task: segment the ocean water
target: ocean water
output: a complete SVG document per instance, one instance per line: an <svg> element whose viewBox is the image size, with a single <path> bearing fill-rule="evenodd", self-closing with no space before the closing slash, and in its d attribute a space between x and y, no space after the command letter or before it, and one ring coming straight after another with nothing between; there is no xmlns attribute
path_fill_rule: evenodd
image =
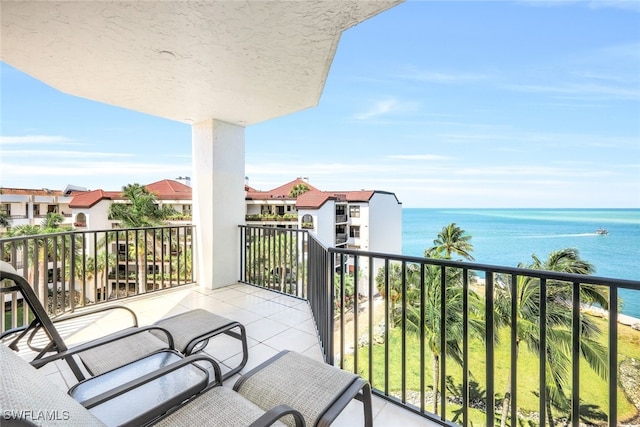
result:
<svg viewBox="0 0 640 427"><path fill-rule="evenodd" d="M567 248L578 248L581 258L596 266L595 275L623 279L640 280L640 209L416 209L404 208L403 213L403 256L423 256L426 248L433 246L433 241L444 226L454 222L472 236L471 242L474 247L473 256L478 263L515 267L520 263L532 263L532 253L544 261L552 251ZM621 289L619 295L623 302L622 313L640 319L640 291ZM597 228L604 228L609 231L609 235L596 235Z"/></svg>

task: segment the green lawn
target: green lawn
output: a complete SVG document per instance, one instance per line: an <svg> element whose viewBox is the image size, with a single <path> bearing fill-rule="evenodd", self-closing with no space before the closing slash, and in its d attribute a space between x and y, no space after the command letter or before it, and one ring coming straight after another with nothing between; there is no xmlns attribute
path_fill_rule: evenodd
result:
<svg viewBox="0 0 640 427"><path fill-rule="evenodd" d="M373 387L399 396L402 390L401 367L401 331L398 327L390 333L389 348L389 383L385 387L384 357L385 348L384 344L375 345L373 352L373 376L369 379L368 366L368 347L361 348L358 354L358 373L371 381ZM586 362L581 360L580 379L581 413L584 421L596 424L606 424L606 413L608 406L607 383L591 370ZM526 346L521 346L518 362L518 406L521 414L537 414L539 405L538 392L538 380L539 376L538 359ZM510 345L508 328L498 332L501 339L495 350L495 371L494 384L497 403L503 398L509 374L510 358ZM486 387L485 352L484 346L480 341L472 340L469 354L471 377L470 398L484 399ZM406 382L405 386L408 396L415 395L409 391L420 389L420 343L416 336L407 333L406 352ZM619 362L628 357L640 358L640 333L620 324L619 329ZM448 396L460 395L462 376L462 369L452 360L447 358ZM618 387L618 420L623 421L637 415L637 410ZM427 391L432 390L432 360L429 353L425 353L425 365L424 379ZM481 410L471 409L469 413L472 425L485 425L485 415ZM447 419L460 420L459 407L448 403ZM352 355L345 359L345 368L353 369L354 360ZM606 320L596 319L601 328L606 331ZM554 417L560 417L564 415L554 408L553 413ZM522 419L523 425L538 425ZM602 334L601 341L606 346L606 335ZM427 404L426 409L432 412L432 404Z"/></svg>

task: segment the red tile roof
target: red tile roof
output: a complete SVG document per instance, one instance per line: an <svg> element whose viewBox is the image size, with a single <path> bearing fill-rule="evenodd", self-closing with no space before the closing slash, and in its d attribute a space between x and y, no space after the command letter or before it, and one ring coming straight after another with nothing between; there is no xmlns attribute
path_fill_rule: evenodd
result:
<svg viewBox="0 0 640 427"><path fill-rule="evenodd" d="M74 193L73 198L69 204L69 208L90 208L102 200L122 200L123 198L120 192L114 192L112 191L108 192L101 190L92 190L94 191L82 192Z"/></svg>
<svg viewBox="0 0 640 427"><path fill-rule="evenodd" d="M298 209L305 208L311 209L320 207L329 200L345 201L350 202L369 202L375 193L394 194L381 191L370 190L348 191L322 191L312 186L302 179L297 177L297 179L278 187L268 191L259 191L247 186L244 187L247 192L246 200L270 200L274 199L289 200L295 200L289 196L291 190L295 185L302 184L307 185L311 190L298 196L296 200L296 205Z"/></svg>
<svg viewBox="0 0 640 427"><path fill-rule="evenodd" d="M191 187L176 181L166 179L146 185L148 191L155 194L159 200L192 200L192 191Z"/></svg>
<svg viewBox="0 0 640 427"><path fill-rule="evenodd" d="M144 186L152 193L155 194L158 200L192 200L192 189L188 186L173 180L162 180ZM122 191L114 191L94 190L86 192L74 192L73 195L74 196L69 205L72 208L89 208L93 206L101 200L123 200Z"/></svg>
<svg viewBox="0 0 640 427"><path fill-rule="evenodd" d="M327 192L334 196L338 200L342 200L350 202L368 202L376 191L359 190L361 191L332 192Z"/></svg>
<svg viewBox="0 0 640 427"><path fill-rule="evenodd" d="M62 191L58 190L40 189L28 189L18 188L0 187L2 194L21 195L51 196L61 196L63 195Z"/></svg>
<svg viewBox="0 0 640 427"><path fill-rule="evenodd" d="M259 191L247 186L244 187L247 191L246 200L263 200L278 199L295 200L289 195L294 186L299 184L306 185L310 191L320 191L301 178L297 178L297 179L268 191Z"/></svg>
<svg viewBox="0 0 640 427"><path fill-rule="evenodd" d="M336 199L330 193L319 191L310 191L299 195L296 201L296 205L297 209L309 209L318 208L331 199Z"/></svg>

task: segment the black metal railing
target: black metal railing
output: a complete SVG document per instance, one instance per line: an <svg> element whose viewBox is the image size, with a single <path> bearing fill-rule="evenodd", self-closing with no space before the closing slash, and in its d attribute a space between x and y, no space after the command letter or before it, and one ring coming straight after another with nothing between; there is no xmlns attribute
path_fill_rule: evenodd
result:
<svg viewBox="0 0 640 427"><path fill-rule="evenodd" d="M495 425L500 422L504 412L509 426L545 421L549 424L559 419L576 426L592 417L610 425L617 425L619 388L618 357L618 341L619 289L640 290L640 281L625 280L460 262L364 252L331 248L331 284L335 290L334 309L336 322L333 348L338 366L362 375L370 381L376 394L439 423ZM594 337L587 337L584 330L593 324L586 314L587 296L597 292L607 298L608 320L604 323L605 345L600 345ZM580 377L590 368L583 362L586 353L606 385L607 407L601 408L586 400ZM537 394L538 406L536 414L524 414L519 411L519 402L524 392ZM526 339L538 355L532 370L525 369L517 357L523 353ZM537 376L534 391L518 385L523 376L529 383ZM508 353L497 342L509 342ZM570 378L564 378L561 368L566 368ZM604 313L600 306L592 309ZM563 398L568 406L561 408ZM476 380L483 377L484 385ZM497 386L506 382L511 386Z"/></svg>
<svg viewBox="0 0 640 427"><path fill-rule="evenodd" d="M308 273L308 261L307 257L309 233L304 230L254 226L240 226L240 252L241 262L240 281L301 298L307 299Z"/></svg>
<svg viewBox="0 0 640 427"><path fill-rule="evenodd" d="M640 281L626 280L461 262L394 255L325 247L306 231L242 226L242 281L309 299L326 361L359 374L371 382L375 394L439 424L499 425L503 417L508 426L550 424L559 421L576 426L586 422L614 425L621 421L618 412L621 397L619 365L621 358L634 358L619 352L619 292L630 292L640 298ZM305 283L303 294L298 294L274 278L274 266L286 264L282 257L306 265L294 282ZM593 379L585 380L587 374L596 378L607 403L590 403L586 387L593 387ZM533 409L523 410L520 405L532 395L537 403ZM594 306L590 295L599 294L604 307ZM602 337L587 334L591 328L601 328ZM284 243L296 248L293 254L280 249ZM305 244L286 243L294 239L305 239ZM640 358L640 349L636 343L636 359ZM607 320L591 316L590 311Z"/></svg>
<svg viewBox="0 0 640 427"><path fill-rule="evenodd" d="M75 231L4 238L0 239L0 252L2 259L13 265L32 285L36 294L50 315L55 316L72 311L79 307L96 304L194 282L193 253L193 225L172 226L146 228L88 231ZM28 319L28 313L22 312L20 298L17 294L0 306L0 332L20 326Z"/></svg>

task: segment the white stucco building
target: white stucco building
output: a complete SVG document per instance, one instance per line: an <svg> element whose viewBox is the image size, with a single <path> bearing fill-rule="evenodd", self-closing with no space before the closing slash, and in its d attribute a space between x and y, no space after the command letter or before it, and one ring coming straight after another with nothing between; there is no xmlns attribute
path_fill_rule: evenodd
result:
<svg viewBox="0 0 640 427"><path fill-rule="evenodd" d="M12 227L24 225L40 225L42 221L49 213L53 212L61 214L64 218L63 225L70 225L72 221L71 211L69 204L73 198L73 192L85 190L84 188L73 186L68 186L63 190L54 190L45 188L39 189L10 188L4 187L0 188L0 211L4 212L8 221ZM5 231L5 228L0 228L0 232Z"/></svg>
<svg viewBox="0 0 640 427"><path fill-rule="evenodd" d="M119 221L108 218L109 206L113 203L126 203L127 201L122 195L122 191L107 191L100 189L76 193L69 203L73 220L74 229L105 230L119 227ZM159 207L166 206L173 208L179 215L169 222L176 223L190 223L192 218L192 191L189 186L175 180L166 179L145 185L148 190L155 195Z"/></svg>
<svg viewBox="0 0 640 427"><path fill-rule="evenodd" d="M402 204L398 200L394 193L374 190L344 191L323 191L311 185L304 178L298 178L283 185L267 191L260 191L246 186L247 224L270 226L284 228L296 228L307 229L319 239L325 246L359 250L400 254L402 249ZM295 198L290 191L298 186L305 186L309 189Z"/></svg>

